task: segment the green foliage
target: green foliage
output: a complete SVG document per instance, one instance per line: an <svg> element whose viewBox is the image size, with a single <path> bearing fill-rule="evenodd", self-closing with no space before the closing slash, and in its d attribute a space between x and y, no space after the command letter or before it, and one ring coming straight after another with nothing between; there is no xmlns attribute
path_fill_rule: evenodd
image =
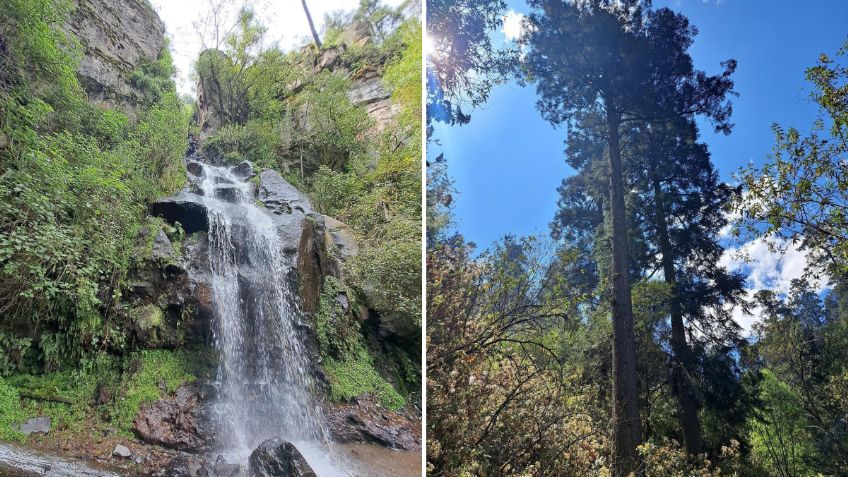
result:
<svg viewBox="0 0 848 477"><path fill-rule="evenodd" d="M405 405L405 400L386 379L381 376L372 357L368 352L356 318L337 301L338 296L343 295L351 302L352 293L344 284L332 277L325 277L320 300L320 307L316 316L316 329L323 363L331 384L330 398L339 401L349 400L367 393L373 393L385 407L395 410ZM347 309L352 309L352 303Z"/></svg>
<svg viewBox="0 0 848 477"><path fill-rule="evenodd" d="M741 470L742 458L739 443L735 441L730 442L728 446L724 446L716 459L712 461L702 456L695 458L691 457L673 441L665 440L659 443L650 442L640 446L639 451L643 459L645 475L653 477L714 477L737 476Z"/></svg>
<svg viewBox="0 0 848 477"><path fill-rule="evenodd" d="M64 22L68 3L42 0L32 2L13 1L5 10L0 26L8 50L0 51L0 176L0 312L5 316L3 327L18 330L31 324L44 331L33 341L32 351L47 369L56 369L64 361L75 360L103 346L122 347L122 334L111 319L129 263L130 253L148 201L182 187L185 177L182 157L187 145L188 116L174 89L170 56L164 50L157 62L144 65L135 77L148 100L136 109L137 121L131 121L122 111L89 105L74 73L79 57L76 41L53 26Z"/></svg>
<svg viewBox="0 0 848 477"><path fill-rule="evenodd" d="M324 363L324 368L327 373L331 385L330 398L337 401L346 401L367 393L374 394L385 407L392 410L397 410L404 406L406 400L376 371L372 356L360 345L350 352L342 359L338 360L329 357Z"/></svg>
<svg viewBox="0 0 848 477"><path fill-rule="evenodd" d="M222 157L226 162L234 165L246 160L250 161L256 166L263 169L278 167L279 150L281 146L281 138L276 126L272 122L261 120L250 120L243 125L233 124L223 126L204 143L204 151L208 154Z"/></svg>
<svg viewBox="0 0 848 477"><path fill-rule="evenodd" d="M764 378L760 387L760 398L763 402L762 415L751 423L752 433L751 437L752 459L764 468L772 475L798 475L817 475L808 469L805 463L809 461L813 451L805 424L805 415L799 391L782 382L771 372L767 370L763 372Z"/></svg>
<svg viewBox="0 0 848 477"><path fill-rule="evenodd" d="M320 350L323 357L341 358L349 354L361 341L359 325L351 314L345 310L336 298L343 295L350 302L351 294L349 289L338 280L331 276L326 276L324 280L321 293L319 307L316 317L316 329Z"/></svg>
<svg viewBox="0 0 848 477"><path fill-rule="evenodd" d="M22 441L24 436L17 430L17 426L25 420L27 416L21 408L20 397L16 388L10 385L0 378L0 441Z"/></svg>
<svg viewBox="0 0 848 477"><path fill-rule="evenodd" d="M423 41L421 24L417 22L410 21L403 24L395 35L405 47L396 60L387 67L383 80L392 87L392 99L402 106L399 118L400 125L409 129L409 140L420 144L421 136L422 95L421 80L422 45Z"/></svg>
<svg viewBox="0 0 848 477"><path fill-rule="evenodd" d="M782 250L801 241L808 248L820 264L840 276L848 270L848 184L844 171L845 158L848 153L848 67L845 63L848 47L847 41L834 59L825 54L820 55L818 64L806 70L806 78L812 85L811 99L818 105L818 117L806 137L797 129L774 125L775 145L771 156L762 167L751 166L742 170L741 178L746 192L739 200L737 210L743 218L739 225L751 233L764 236L772 246Z"/></svg>
<svg viewBox="0 0 848 477"><path fill-rule="evenodd" d="M143 60L139 69L134 72L130 79L132 85L143 93L146 104L154 104L160 102L165 94L172 92L175 88L173 77L176 75L176 70L166 41L166 45L161 51L156 61L152 61L148 59Z"/></svg>
<svg viewBox="0 0 848 477"><path fill-rule="evenodd" d="M142 404L152 402L175 390L184 384L195 381L198 377L207 373L209 364L207 355L200 350L186 349L177 351L159 350L145 350L133 353L128 359L125 372L120 381L120 393L111 415L116 429L126 434L130 432L132 423Z"/></svg>

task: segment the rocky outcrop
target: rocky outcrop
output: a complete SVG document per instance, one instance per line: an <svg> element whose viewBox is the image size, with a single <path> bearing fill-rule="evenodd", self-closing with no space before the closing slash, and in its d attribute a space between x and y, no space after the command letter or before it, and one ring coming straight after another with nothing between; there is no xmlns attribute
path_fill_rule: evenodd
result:
<svg viewBox="0 0 848 477"><path fill-rule="evenodd" d="M313 209L309 199L293 186L282 178L280 174L273 170L264 170L259 175L260 179L258 193L258 199L266 208L279 215L284 214L291 214L294 210L304 214L311 213Z"/></svg>
<svg viewBox="0 0 848 477"><path fill-rule="evenodd" d="M329 216L324 215L323 217L327 232L329 236L339 253L339 258L344 261L354 257L359 254L359 247L351 227L344 223Z"/></svg>
<svg viewBox="0 0 848 477"><path fill-rule="evenodd" d="M419 450L421 446L421 439L420 422L398 413L382 407L373 395L364 395L348 403L330 405L326 408L325 412L332 437L336 440L342 442L362 442L373 443L394 449L411 450Z"/></svg>
<svg viewBox="0 0 848 477"><path fill-rule="evenodd" d="M251 472L254 477L317 477L305 459L293 444L278 438L271 438L261 443L251 454L249 459Z"/></svg>
<svg viewBox="0 0 848 477"><path fill-rule="evenodd" d="M336 253L331 236L327 229L325 217L319 214L311 214L303 223L303 228L298 249L297 259L297 272L300 283L302 304L304 309L308 314L313 315L318 311L324 281L324 277L331 276L335 278L341 278L343 273L342 264Z"/></svg>
<svg viewBox="0 0 848 477"><path fill-rule="evenodd" d="M132 430L141 440L145 442L183 451L198 452L205 450L210 443L212 435L208 427L210 423L210 414L207 408L210 396L210 389L206 386L193 384L183 386L177 389L173 396L150 403L142 405L138 414L134 420Z"/></svg>
<svg viewBox="0 0 848 477"><path fill-rule="evenodd" d="M97 103L119 107L132 115L133 107L144 97L132 83L133 73L146 61L156 61L165 44L165 26L146 0L75 0L76 7L64 28L78 37L83 49L83 55L77 72L81 83L91 100Z"/></svg>
<svg viewBox="0 0 848 477"><path fill-rule="evenodd" d="M189 234L200 231L208 231L208 221L206 209L202 202L202 198L198 195L186 192L182 192L177 195L156 200L150 207L150 211L151 215L163 218L168 222L172 224L179 223L185 232Z"/></svg>
<svg viewBox="0 0 848 477"><path fill-rule="evenodd" d="M184 237L180 243L174 243L162 228L152 228L142 228L127 280L127 285L122 296L129 326L137 343L144 348L175 348L188 344L206 344L210 342L212 311L211 290L209 284L205 233L200 232ZM176 229L168 228L172 233L176 234Z"/></svg>
<svg viewBox="0 0 848 477"><path fill-rule="evenodd" d="M219 74L215 67L229 61L225 53L216 49L208 49L200 53L197 63L198 71L196 111L198 124L203 134L209 133L221 127L225 120L225 106Z"/></svg>

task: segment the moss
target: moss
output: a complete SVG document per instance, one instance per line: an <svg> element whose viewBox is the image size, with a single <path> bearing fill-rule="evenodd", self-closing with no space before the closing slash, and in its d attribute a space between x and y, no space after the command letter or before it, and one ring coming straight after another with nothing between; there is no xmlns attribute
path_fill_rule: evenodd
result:
<svg viewBox="0 0 848 477"><path fill-rule="evenodd" d="M360 340L360 331L358 322L338 303L337 297L343 295L347 298L352 307L352 294L342 282L331 276L324 277L319 303L319 308L316 314L316 328L321 355L325 358L331 357L340 358L352 351Z"/></svg>
<svg viewBox="0 0 848 477"><path fill-rule="evenodd" d="M131 310L130 315L134 321L138 322L143 329L148 330L162 326L164 322L164 316L162 311L157 305L147 305Z"/></svg>
<svg viewBox="0 0 848 477"><path fill-rule="evenodd" d="M324 361L324 367L331 383L330 398L335 401L346 401L367 393L373 393L385 407L396 411L405 404L405 399L377 371L374 360L364 343L359 324L349 312L343 309L336 298L341 295L347 296L350 304L348 309L355 308L355 302L351 299L353 295L345 284L334 278L329 276L324 278L319 309L316 315L316 328L321 355Z"/></svg>
<svg viewBox="0 0 848 477"><path fill-rule="evenodd" d="M364 347L360 347L342 360L335 360L331 358L325 361L324 366L331 385L330 398L335 401L347 401L367 393L373 393L386 408L397 410L404 406L405 400L375 369L373 360Z"/></svg>
<svg viewBox="0 0 848 477"><path fill-rule="evenodd" d="M27 418L21 407L20 397L17 389L0 379L0 441L22 441L25 437L17 430L17 426Z"/></svg>
<svg viewBox="0 0 848 477"><path fill-rule="evenodd" d="M143 404L155 401L174 391L182 385L195 381L198 377L206 374L210 364L208 352L196 348L175 351L163 350L146 350L133 353L130 357L121 384L121 393L112 411L112 417L116 428L120 433L129 434L133 420Z"/></svg>

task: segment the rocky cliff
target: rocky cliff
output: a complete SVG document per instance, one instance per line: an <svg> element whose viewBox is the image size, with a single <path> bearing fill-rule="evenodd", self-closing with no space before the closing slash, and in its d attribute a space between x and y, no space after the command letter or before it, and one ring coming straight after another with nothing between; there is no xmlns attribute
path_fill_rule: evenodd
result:
<svg viewBox="0 0 848 477"><path fill-rule="evenodd" d="M135 105L144 98L132 81L133 74L146 61L155 61L166 44L164 24L146 0L75 0L75 8L65 27L70 32L77 36L82 47L83 56L78 71L78 76L90 99L95 103L119 107L131 114Z"/></svg>

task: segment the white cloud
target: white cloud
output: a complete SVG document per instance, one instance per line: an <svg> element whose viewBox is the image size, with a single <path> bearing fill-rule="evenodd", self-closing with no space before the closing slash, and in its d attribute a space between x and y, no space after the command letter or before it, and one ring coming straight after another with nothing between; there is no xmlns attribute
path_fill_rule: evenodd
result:
<svg viewBox="0 0 848 477"><path fill-rule="evenodd" d="M514 41L521 37L524 27L522 23L525 17L524 15L513 10L510 10L504 17L502 31L508 41Z"/></svg>
<svg viewBox="0 0 848 477"><path fill-rule="evenodd" d="M190 78L193 63L202 48L200 36L193 26L210 12L209 0L150 0L165 25L175 65L178 69L177 86L181 94L194 94L194 82ZM310 32L300 0L257 0L250 3L254 6L259 21L268 28L266 39L267 45L275 44L284 49L291 49L309 40ZM358 0L316 0L307 3L316 27L319 31L323 28L325 14L340 10L351 11L358 7ZM383 0L384 5L399 6L403 0Z"/></svg>
<svg viewBox="0 0 848 477"><path fill-rule="evenodd" d="M790 291L791 284L794 279L802 278L809 263L806 251L799 249L798 245L783 241L776 241L776 247L773 251L763 238L756 238L737 247L728 247L718 263L732 271L741 271L747 273L748 277L746 288L748 300L752 299L755 293L761 290L772 290L779 294L784 294ZM750 333L752 325L760 320L759 310L753 308L751 316L744 314L738 306L733 312L734 319L741 325L746 334ZM820 293L829 288L827 276L823 276L815 279L811 279L811 284L814 290Z"/></svg>

